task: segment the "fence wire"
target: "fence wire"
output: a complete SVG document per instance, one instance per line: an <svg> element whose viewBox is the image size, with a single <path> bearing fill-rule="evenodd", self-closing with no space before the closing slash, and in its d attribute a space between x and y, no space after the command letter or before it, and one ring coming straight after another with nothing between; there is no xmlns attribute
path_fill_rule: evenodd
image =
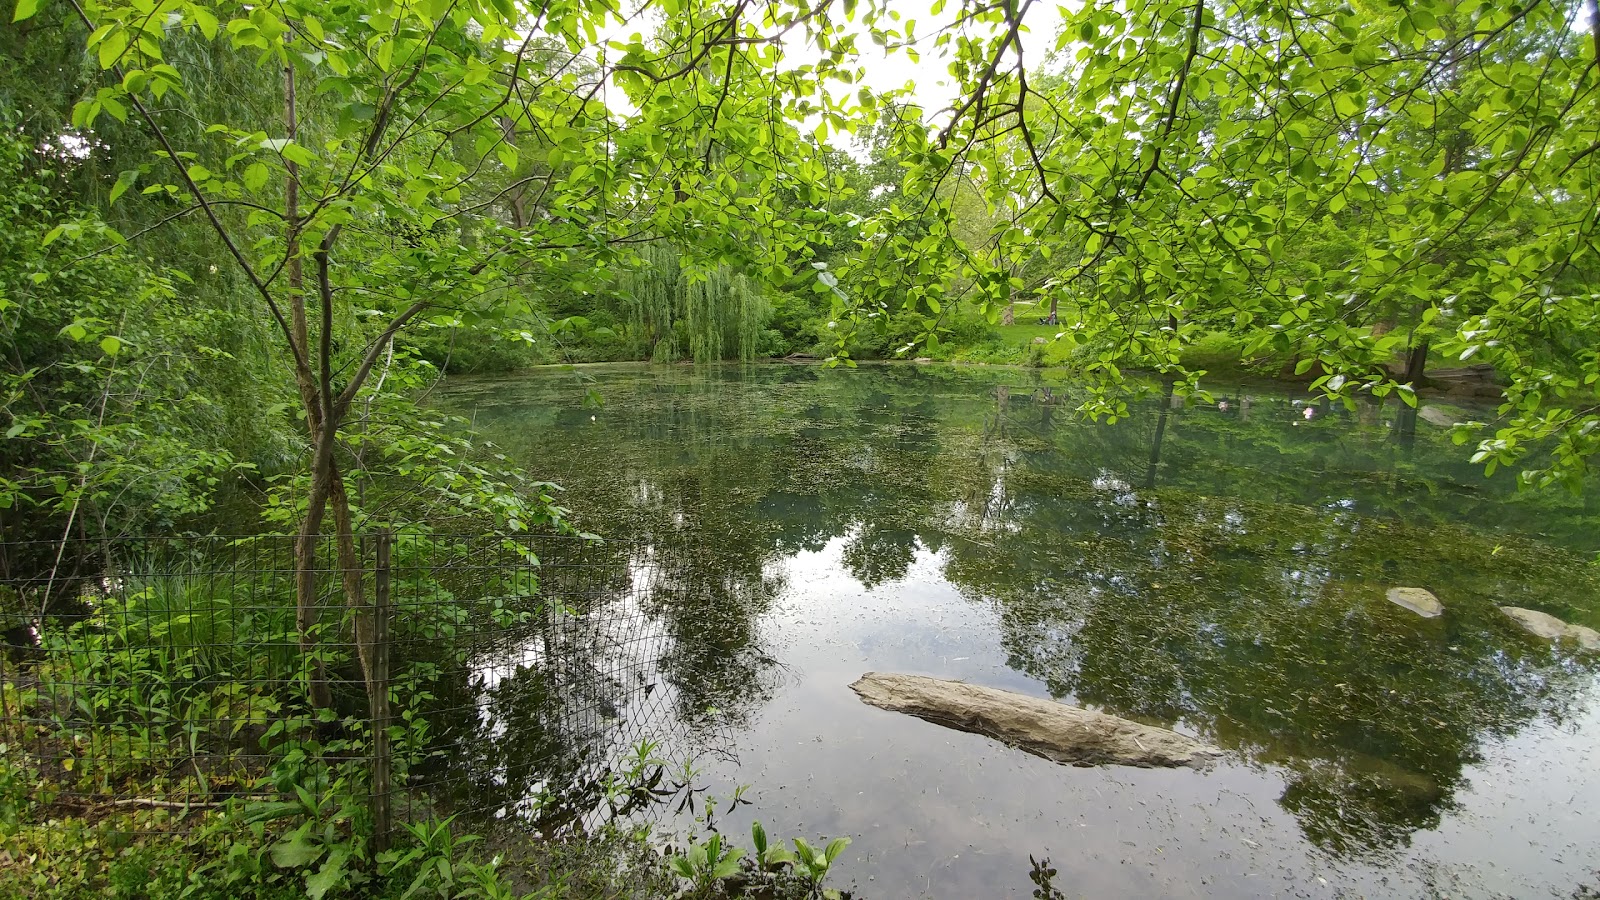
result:
<svg viewBox="0 0 1600 900"><path fill-rule="evenodd" d="M647 820L690 788L669 748L687 753L678 687L664 662L674 643L663 597L682 597L683 584L663 584L662 549L545 535L366 535L355 541L356 566L345 567L331 538L316 542L314 604L297 609L295 541L285 536L154 538L0 544L0 740L55 789L54 803L86 810L109 805L189 810L272 796L330 773L374 781L373 808L403 820L455 815L497 819L548 835L585 830L619 817Z"/></svg>

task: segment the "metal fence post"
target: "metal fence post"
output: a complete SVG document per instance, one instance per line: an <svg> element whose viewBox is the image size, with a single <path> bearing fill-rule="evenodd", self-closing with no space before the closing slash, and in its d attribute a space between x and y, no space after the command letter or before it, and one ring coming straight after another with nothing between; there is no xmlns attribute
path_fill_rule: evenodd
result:
<svg viewBox="0 0 1600 900"><path fill-rule="evenodd" d="M387 850L392 829L391 782L391 748L388 730L390 722L390 590L392 533L386 529L376 532L375 586L372 613L372 670L369 676L370 727L372 744L371 793L371 810L374 828L373 843L374 853Z"/></svg>

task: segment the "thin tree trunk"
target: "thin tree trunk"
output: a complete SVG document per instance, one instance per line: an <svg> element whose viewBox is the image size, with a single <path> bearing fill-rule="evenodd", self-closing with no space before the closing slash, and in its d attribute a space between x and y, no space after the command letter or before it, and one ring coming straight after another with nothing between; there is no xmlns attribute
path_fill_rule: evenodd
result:
<svg viewBox="0 0 1600 900"><path fill-rule="evenodd" d="M1157 425L1147 465L1145 484L1146 490L1153 490L1156 486L1164 437L1175 394L1175 381L1168 381L1164 401L1160 406Z"/></svg>
<svg viewBox="0 0 1600 900"><path fill-rule="evenodd" d="M290 293L291 325L289 339L296 347L296 383L306 415L307 431L313 442L311 484L305 514L295 545L296 621L301 652L310 665L309 697L314 708L326 708L332 703L325 668L316 651L320 613L317 592L317 544L328 498L333 488L333 465L336 430L323 428L317 385L307 365L298 364L298 359L309 359L309 341L305 299L303 262L299 247L301 226L298 211L300 179L298 165L286 159L285 209L286 229L286 268ZM297 139L296 89L292 67L284 67L284 114L287 139Z"/></svg>
<svg viewBox="0 0 1600 900"><path fill-rule="evenodd" d="M327 430L319 430L313 456L313 472L307 507L295 544L296 588L296 622L301 654L310 666L308 691L313 708L324 709L332 705L323 662L318 658L316 629L319 623L316 576L317 545L331 483L327 476L331 471L333 435Z"/></svg>
<svg viewBox="0 0 1600 900"><path fill-rule="evenodd" d="M350 505L341 474L335 460L331 467L329 502L335 525L337 552L347 607L352 611L356 646L362 674L370 685L373 672L374 650L374 623L365 597L362 560L355 543Z"/></svg>

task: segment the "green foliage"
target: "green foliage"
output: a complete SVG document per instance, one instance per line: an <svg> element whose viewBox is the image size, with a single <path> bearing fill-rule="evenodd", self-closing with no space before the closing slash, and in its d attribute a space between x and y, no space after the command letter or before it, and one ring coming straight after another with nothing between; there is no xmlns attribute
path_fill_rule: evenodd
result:
<svg viewBox="0 0 1600 900"><path fill-rule="evenodd" d="M508 900L516 896L500 877L498 871L500 860L496 858L486 863L474 862L464 849L481 838L474 835L457 836L449 819L436 823L405 823L404 827L410 840L408 846L401 850L392 851L380 860L389 878L415 873L400 899L429 898L436 900Z"/></svg>
<svg viewBox="0 0 1600 900"><path fill-rule="evenodd" d="M1600 441L1600 361L1592 351L1600 261L1592 249L1594 183L1600 168L1595 44L1573 2L1504 5L1438 0L1401 7L1221 6L1184 0L1145 0L1123 5L1085 4L1065 12L1052 61L1030 72L1016 36L1025 7L964 7L935 40L960 83L954 115L932 131L903 116L875 136L875 151L906 169L886 201L864 215L861 252L845 267L837 319L876 324L891 314L925 323L918 340L933 355L938 323L954 296L971 300L992 318L1021 298L1069 302L1097 347L1074 362L1100 390L1082 409L1094 415L1117 411L1107 394L1129 366L1146 366L1196 382L1184 348L1209 332L1225 331L1241 342L1243 356L1306 360L1324 373L1311 386L1328 395L1414 396L1404 363L1440 346L1460 362L1489 361L1511 382L1494 435L1480 440L1477 459L1487 467L1526 464L1525 482L1576 484Z"/></svg>
<svg viewBox="0 0 1600 900"><path fill-rule="evenodd" d="M653 244L643 250L641 264L622 277L617 288L625 308L635 358L665 361L688 358L700 363L732 358L748 361L760 355L770 306L759 283L722 265L700 270L670 245Z"/></svg>
<svg viewBox="0 0 1600 900"><path fill-rule="evenodd" d="M299 768L287 801L238 803L180 820L164 811L112 811L92 822L75 817L43 819L46 804L35 804L7 829L7 865L0 867L0 888L6 895L68 900L89 896L120 898L170 897L179 900L334 898L485 900L560 896L546 891L520 895L511 888L498 858L483 860L473 849L474 838L456 836L449 823L408 825L396 838L396 847L373 857L366 837L361 786L339 778L331 781ZM0 756L0 785L24 777L8 757Z"/></svg>
<svg viewBox="0 0 1600 900"><path fill-rule="evenodd" d="M65 763L82 778L109 781L141 770L176 747L195 753L236 745L242 737L280 733L296 704L289 690L271 691L264 686L293 686L295 666L292 605L283 604L280 611L234 603L231 593L212 593L201 579L159 579L105 600L103 607L66 629L44 627L40 643L50 662L40 669L36 700L45 702L61 735L77 734L85 764ZM205 771L192 773L201 794L212 788ZM104 760L109 770L95 772L86 764Z"/></svg>
<svg viewBox="0 0 1600 900"><path fill-rule="evenodd" d="M225 311L193 309L185 302L183 273L158 269L121 245L121 237L93 215L57 198L46 175L28 168L34 161L15 133L4 127L0 138L0 286L0 421L6 425L0 444L0 509L14 510L6 525L36 538L35 529L61 530L74 523L100 530L163 525L208 509L218 482L244 465L214 437L232 410L209 389L209 381L237 374L223 336L239 322Z"/></svg>
<svg viewBox="0 0 1600 900"><path fill-rule="evenodd" d="M796 837L794 841L797 870L815 886L820 886L837 857L852 841L846 837L835 838L822 848L814 848L806 840Z"/></svg>
<svg viewBox="0 0 1600 900"><path fill-rule="evenodd" d="M773 52L738 8L698 2L668 9L655 36L619 37L593 56L582 52L618 15L605 3L576 3L557 14L511 2L446 5L398 0L360 9L313 0L267 9L225 0L186 3L153 17L139 0L99 0L71 8L67 44L80 40L93 68L71 110L70 127L91 149L103 138L152 152L105 179L107 205L139 197L153 229L187 217L209 225L214 252L239 279L254 322L273 331L268 377L301 403L307 477L290 483L307 502L295 515L313 532L330 503L341 531L361 516L349 510L342 476L376 480L387 473L368 452L387 443L384 461L443 471L451 493L515 528L549 516L540 492L519 494L486 468L465 470L423 447L393 449L396 435L375 435L373 405L388 405L400 435L419 418L392 383L396 338L427 329L509 329L551 339L548 359L564 361L563 334L576 330L587 344L618 333L589 315L547 315L561 302L602 292L622 273L638 271L640 235L692 249L694 256L671 281L678 308L670 322L638 308L655 354L704 360L757 353L767 310L760 285L783 284L810 250L813 229L833 220L817 208L825 194L845 190L828 172L816 143L856 106L815 91L815 78L857 79L846 22L797 6L769 9L763 28L794 30L825 51L818 62L796 65ZM252 92L234 104L199 97L206 80L225 72ZM472 347L462 368L520 366L529 355ZM452 341L429 336L400 342L440 364L454 356ZM794 124L817 112L825 124L807 139ZM597 93L603 84L632 109L623 115ZM718 39L702 25L719 17L734 40ZM843 18L874 23L883 11L867 7Z"/></svg>
<svg viewBox="0 0 1600 900"><path fill-rule="evenodd" d="M719 881L733 875L739 871L743 850L732 846L724 847L721 835L714 834L704 841L694 843L684 853L671 856L667 860L674 872L690 882L691 891L698 894L705 894Z"/></svg>
<svg viewBox="0 0 1600 900"><path fill-rule="evenodd" d="M307 705L303 659L296 648L293 599L273 583L217 574L221 559L196 557L192 576L154 552L106 581L119 589L86 599L89 608L70 627L48 622L41 630L42 654L24 679L6 679L5 709L53 727L29 734L30 746L45 741L59 760L62 785L92 799L126 794L195 797L203 824L186 839L128 849L114 816L103 829L72 819L64 831L53 821L51 783L27 777L23 757L0 746L0 831L21 834L19 846L39 849L21 870L0 869L0 891L21 877L50 897L103 889L113 895L144 880L172 897L378 897L501 898L513 896L496 861L479 862L468 849L477 838L457 836L450 823L409 827L395 849L375 856L370 850L365 722L347 717L333 731L334 712ZM398 589L431 596L437 603L397 614L391 633L420 646L440 645L436 654L410 654L395 670L390 699L401 726L393 730L395 777L400 780L431 750L430 706L442 678L459 677L466 651L450 639L470 623L511 627L528 620L536 583L527 572L502 580L433 578L419 561L460 550L418 537L400 544ZM319 645L318 658L329 667L352 667L349 643ZM235 567L256 544L230 547ZM204 798L217 795L244 795L217 806ZM66 852L66 838L83 841L77 852ZM204 761L174 767L173 759ZM164 568L179 575L146 575Z"/></svg>
<svg viewBox="0 0 1600 900"><path fill-rule="evenodd" d="M767 896L787 898L828 898L832 900L843 896L840 891L824 888L823 883L835 860L851 842L849 838L836 838L822 848L816 848L802 838L795 838L793 853L780 844L772 844L760 822L754 822L751 829L754 857L746 857L743 849L727 845L720 834L713 834L705 840L691 844L683 853L667 856L667 866L688 884L685 896Z"/></svg>

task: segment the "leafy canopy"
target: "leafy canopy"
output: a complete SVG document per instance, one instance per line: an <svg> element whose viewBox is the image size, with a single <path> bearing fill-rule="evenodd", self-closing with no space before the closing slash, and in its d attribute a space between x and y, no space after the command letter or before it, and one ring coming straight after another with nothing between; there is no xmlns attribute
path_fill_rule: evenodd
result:
<svg viewBox="0 0 1600 900"><path fill-rule="evenodd" d="M690 275L727 266L769 285L807 279L834 304L838 362L848 362L849 323L910 316L921 324L906 349L936 340L956 305L973 302L993 318L1019 297L1070 301L1076 320L1062 339L1096 344L1085 371L1109 387L1129 364L1156 367L1197 390L1203 374L1180 365L1180 350L1208 330L1235 332L1255 351L1292 355L1329 395L1397 395L1411 404L1428 353L1492 364L1509 383L1499 420L1461 429L1488 468L1521 464L1529 482L1577 481L1597 447L1595 188L1600 122L1592 3L1344 0L1079 2L1064 8L1050 57L1024 57L1033 0L935 2L932 35L884 3L660 0L625 9L598 2L287 2L265 5L177 0L22 0L14 15L79 18L103 78L73 112L80 130L104 118L144 122L158 136L159 162L119 176L113 194L139 190L210 219L286 342L308 415L340 426L397 332L419 324L468 325L524 306L543 279L583 290L634 264L634 246L664 239L683 250ZM207 55L242 55L281 78L282 103L207 122L204 139L179 147L164 138L165 105L186 94ZM949 109L918 110L905 94L861 89L864 39L903 54L942 57L958 90ZM854 133L879 139L873 203L854 203L842 228L836 198L849 192L824 144ZM856 243L843 265L807 274L817 251L841 236ZM1116 393L1100 391L1085 407L1092 415L1123 415Z"/></svg>

